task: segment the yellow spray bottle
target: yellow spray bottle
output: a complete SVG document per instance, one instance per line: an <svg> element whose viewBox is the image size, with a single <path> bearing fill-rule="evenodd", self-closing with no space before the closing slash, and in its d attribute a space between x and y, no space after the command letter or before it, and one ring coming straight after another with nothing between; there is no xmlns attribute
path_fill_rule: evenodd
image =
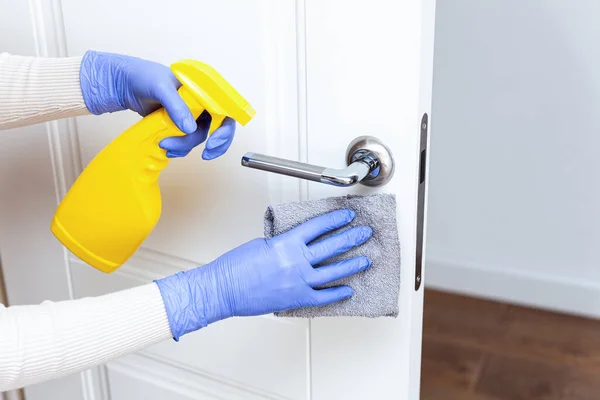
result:
<svg viewBox="0 0 600 400"><path fill-rule="evenodd" d="M165 108L160 108L142 119L124 132L103 149L87 166L69 190L57 209L51 224L51 231L65 247L78 257L95 268L107 273L113 272L131 257L151 232L160 218L162 203L158 180L160 173L169 163L166 152L157 145L164 137L184 135L171 120ZM212 117L209 134L219 127L227 115L243 125L247 124L256 113L250 104L210 66L194 60L183 60L171 65L171 70L182 84L178 92L196 120L205 109Z"/></svg>

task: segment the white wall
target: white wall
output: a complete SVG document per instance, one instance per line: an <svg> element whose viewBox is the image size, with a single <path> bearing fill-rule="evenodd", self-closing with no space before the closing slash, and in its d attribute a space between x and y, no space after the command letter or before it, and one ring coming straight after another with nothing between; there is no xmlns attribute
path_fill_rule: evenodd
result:
<svg viewBox="0 0 600 400"><path fill-rule="evenodd" d="M438 0L432 124L428 246L427 286L441 288L600 317L600 2L593 0L566 1L562 0Z"/></svg>

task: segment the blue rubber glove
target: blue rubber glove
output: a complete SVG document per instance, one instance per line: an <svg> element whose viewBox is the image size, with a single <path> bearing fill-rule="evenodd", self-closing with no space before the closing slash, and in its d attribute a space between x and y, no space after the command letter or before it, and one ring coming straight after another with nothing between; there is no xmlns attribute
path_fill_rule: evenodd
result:
<svg viewBox="0 0 600 400"><path fill-rule="evenodd" d="M347 225L356 216L352 210L339 210L314 218L281 235L268 240L256 239L232 250L205 266L182 272L156 281L163 298L173 336L176 341L184 334L197 330L217 321L234 316L253 316L307 306L319 306L349 298L354 292L349 286L341 286L316 290L315 288L365 270L372 264L367 257L358 257L333 264L314 267L332 257L343 253L367 241L373 235L370 227L355 227L316 242L315 240L324 234Z"/></svg>
<svg viewBox="0 0 600 400"><path fill-rule="evenodd" d="M80 83L85 104L91 113L97 115L128 109L136 112L144 117L164 105L170 117L179 129L188 135L167 138L160 141L159 146L167 151L167 156L171 158L186 156L192 149L205 141L210 123L210 114L204 113L195 121L189 109L177 91L181 84L168 67L158 63L124 55L89 51L83 55L80 71ZM233 141L235 130L235 121L228 117L207 141L202 159L211 160L225 153Z"/></svg>

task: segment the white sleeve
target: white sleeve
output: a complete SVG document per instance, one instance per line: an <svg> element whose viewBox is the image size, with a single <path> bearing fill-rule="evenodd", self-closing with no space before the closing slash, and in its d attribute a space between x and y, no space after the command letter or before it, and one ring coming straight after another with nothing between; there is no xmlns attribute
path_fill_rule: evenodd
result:
<svg viewBox="0 0 600 400"><path fill-rule="evenodd" d="M0 130L35 124L52 120L89 114L82 95L80 84L79 73L82 57L47 58L43 57L16 56L0 52Z"/></svg>
<svg viewBox="0 0 600 400"><path fill-rule="evenodd" d="M158 286L153 283L101 296L56 302L44 302L38 305L30 305L5 307L0 304L0 392L14 389L78 372L127 354L172 337L163 301Z"/></svg>

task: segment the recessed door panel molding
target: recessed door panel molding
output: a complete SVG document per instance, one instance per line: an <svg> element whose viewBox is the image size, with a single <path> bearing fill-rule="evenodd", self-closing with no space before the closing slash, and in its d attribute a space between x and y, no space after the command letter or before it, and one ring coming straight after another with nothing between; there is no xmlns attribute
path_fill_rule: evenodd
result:
<svg viewBox="0 0 600 400"><path fill-rule="evenodd" d="M165 364L145 355L135 354L106 364L107 376L111 382L111 400L120 400L143 399L147 400L160 399L167 399L220 400L224 398L232 400L251 400L284 399L283 397L241 386L231 386L214 379L203 377L177 366Z"/></svg>

